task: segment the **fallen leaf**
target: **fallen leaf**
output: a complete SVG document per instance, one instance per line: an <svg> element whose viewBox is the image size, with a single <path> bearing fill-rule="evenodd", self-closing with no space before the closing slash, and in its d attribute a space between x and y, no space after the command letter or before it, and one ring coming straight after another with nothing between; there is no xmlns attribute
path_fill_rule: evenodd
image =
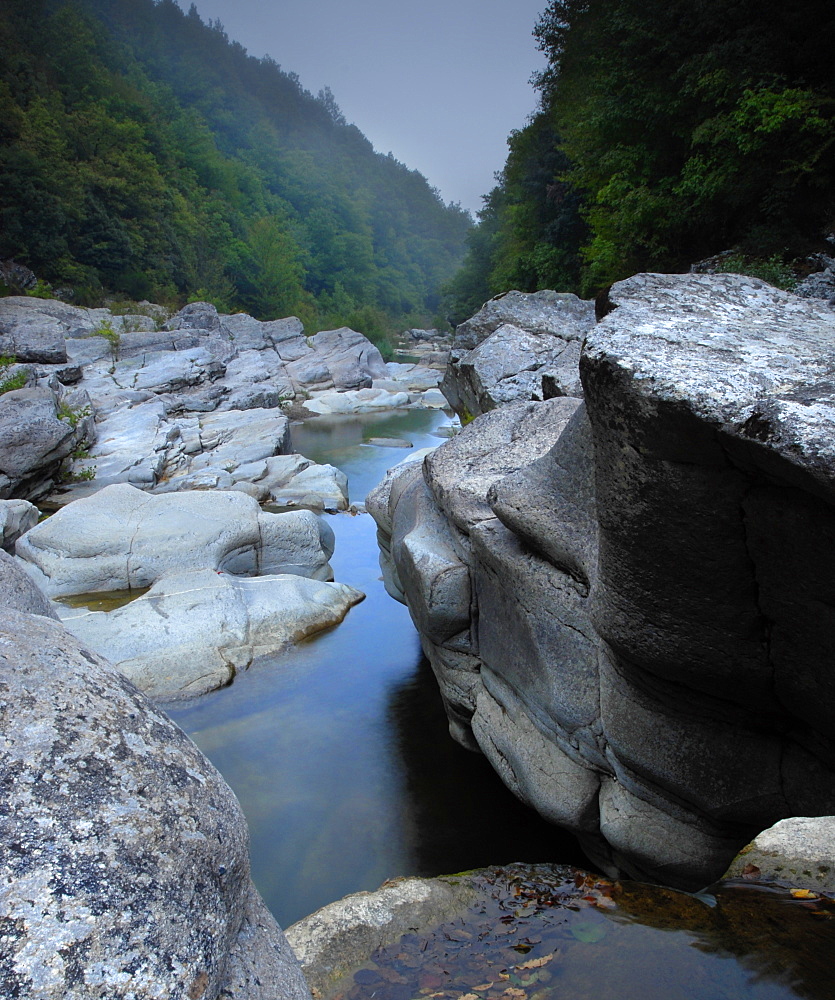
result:
<svg viewBox="0 0 835 1000"><path fill-rule="evenodd" d="M792 897L799 899L817 899L818 895L810 890L803 888L795 888L790 890Z"/></svg>
<svg viewBox="0 0 835 1000"><path fill-rule="evenodd" d="M554 955L555 954L551 953L540 958L531 959L515 967L519 971L531 969L541 968L553 959Z"/></svg>
<svg viewBox="0 0 835 1000"><path fill-rule="evenodd" d="M502 995L502 996L512 998L525 998L527 995L524 990L519 989L517 988L511 987L506 989Z"/></svg>

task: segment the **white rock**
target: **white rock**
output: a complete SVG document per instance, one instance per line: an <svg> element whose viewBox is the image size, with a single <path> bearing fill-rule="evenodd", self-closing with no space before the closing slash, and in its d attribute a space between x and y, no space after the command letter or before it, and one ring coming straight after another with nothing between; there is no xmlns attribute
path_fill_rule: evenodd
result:
<svg viewBox="0 0 835 1000"><path fill-rule="evenodd" d="M341 621L351 606L363 599L364 594L346 585L311 580L289 574L242 578L205 569L166 573L144 596L112 612L98 612L65 608L61 613L64 625L84 643L107 658L147 695L162 700L198 695L228 683L257 656L274 652Z"/></svg>
<svg viewBox="0 0 835 1000"><path fill-rule="evenodd" d="M52 596L147 587L170 570L206 568L249 576L264 572L291 572L321 580L333 577L327 560L332 552L332 533L311 511L299 510L278 515L262 513L256 500L240 492L194 491L151 496L124 483L107 487L88 498L71 503L17 540L16 552L45 593Z"/></svg>

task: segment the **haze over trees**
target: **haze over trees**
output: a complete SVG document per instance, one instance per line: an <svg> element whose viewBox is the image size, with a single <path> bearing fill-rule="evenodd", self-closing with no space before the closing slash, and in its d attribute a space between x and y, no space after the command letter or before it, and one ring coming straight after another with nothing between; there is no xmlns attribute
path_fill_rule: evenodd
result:
<svg viewBox="0 0 835 1000"><path fill-rule="evenodd" d="M439 306L439 287L459 265L472 218L457 205L446 205L421 174L376 151L358 128L346 122L329 90L313 97L295 76L268 58L255 59L227 36L220 22L204 24L193 5L186 15L173 0L5 0L0 7L0 258L14 258L54 285L72 287L77 304L97 302L105 292L169 302L206 298L226 310L243 308L262 319L294 313L319 326L345 323L371 333L392 325L428 320Z"/></svg>
<svg viewBox="0 0 835 1000"><path fill-rule="evenodd" d="M467 261L449 289L455 319L463 319L487 297L512 287L530 291L547 287L589 294L636 271L679 271L702 257L733 247L746 256L792 258L815 249L835 225L835 12L831 0L688 0L550 0L534 32L549 64L536 80L541 104L526 126L510 135L508 160L479 216L479 225L470 235Z"/></svg>

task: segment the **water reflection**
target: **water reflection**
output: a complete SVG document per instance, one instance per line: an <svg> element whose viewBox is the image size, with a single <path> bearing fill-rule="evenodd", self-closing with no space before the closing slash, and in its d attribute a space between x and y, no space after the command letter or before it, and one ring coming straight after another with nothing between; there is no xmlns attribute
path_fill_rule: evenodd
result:
<svg viewBox="0 0 835 1000"><path fill-rule="evenodd" d="M436 684L422 658L418 638L405 607L392 600L383 590L377 556L376 527L369 515L329 517L337 539L332 563L336 579L365 591L367 599L351 610L343 623L280 656L263 659L228 687L189 703L169 706L169 711L222 772L239 797L251 829L253 877L275 916L285 925L350 892L375 888L388 878L405 874L435 874L479 866L499 859L562 859L554 839L573 842L515 801L486 762L462 749L449 738ZM318 462L335 461L350 475L353 500L360 499L403 454L360 443L371 436L409 437L417 448L439 443L434 433L450 419L434 411L413 411L369 418L317 419L294 429L296 447Z"/></svg>
<svg viewBox="0 0 835 1000"><path fill-rule="evenodd" d="M422 995L440 998L470 997L482 1000L707 1000L791 1000L798 997L831 1000L833 993L830 968L835 935L835 902L827 899L800 903L783 890L776 892L745 885L720 887L710 902L682 893L637 883L613 883L567 869L542 866L508 866L483 872L468 880L475 894L473 904L435 929L405 935L390 945L377 948L359 970L336 988L334 1000L405 1000Z"/></svg>

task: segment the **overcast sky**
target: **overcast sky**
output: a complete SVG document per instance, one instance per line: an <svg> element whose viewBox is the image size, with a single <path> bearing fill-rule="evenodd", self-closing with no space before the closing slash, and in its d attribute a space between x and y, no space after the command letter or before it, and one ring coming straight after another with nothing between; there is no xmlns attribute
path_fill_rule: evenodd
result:
<svg viewBox="0 0 835 1000"><path fill-rule="evenodd" d="M382 154L390 152L409 167L420 171L447 201L456 201L475 213L506 159L508 132L523 126L536 105L536 96L528 81L532 72L545 64L531 33L545 0L348 0L194 0L203 21L220 19L231 39L238 41L254 56L271 55L285 71L298 73L303 86L314 94L328 85L347 119L356 124ZM178 0L186 10L191 0Z"/></svg>

